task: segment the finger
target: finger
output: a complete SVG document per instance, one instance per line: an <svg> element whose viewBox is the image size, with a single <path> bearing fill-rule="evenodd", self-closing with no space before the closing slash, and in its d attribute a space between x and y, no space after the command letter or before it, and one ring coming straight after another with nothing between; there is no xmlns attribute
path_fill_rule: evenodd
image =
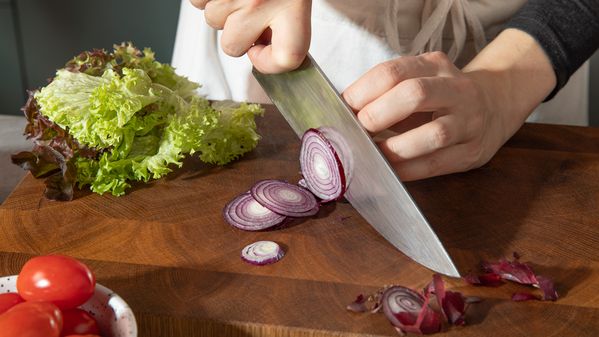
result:
<svg viewBox="0 0 599 337"><path fill-rule="evenodd" d="M357 113L357 117L366 130L373 132L378 132L394 125L416 112L429 112L448 108L453 106L458 103L459 99L456 86L459 79L444 77L429 77L425 78L416 78L404 80L376 99L368 104Z"/></svg>
<svg viewBox="0 0 599 337"><path fill-rule="evenodd" d="M368 104L391 89L400 82L411 78L441 76L446 76L453 72L452 64L443 53L429 53L418 56L408 56L402 57L379 64L370 70L353 83L344 91L343 96L349 105L355 110L361 110Z"/></svg>
<svg viewBox="0 0 599 337"><path fill-rule="evenodd" d="M190 0L190 3L195 7L199 9L204 9L206 5L210 0Z"/></svg>
<svg viewBox="0 0 599 337"><path fill-rule="evenodd" d="M220 40L222 49L228 56L238 57L244 55L250 48L260 37L267 27L267 23L262 20L257 14L249 14L242 10L238 10L227 17Z"/></svg>
<svg viewBox="0 0 599 337"><path fill-rule="evenodd" d="M248 55L251 61L258 71L265 73L279 73L295 69L301 64L307 55L310 43L310 8L305 6L301 6L297 8L292 8L285 15L281 15L269 25L272 31L271 41L271 45L255 45L248 51Z"/></svg>
<svg viewBox="0 0 599 337"><path fill-rule="evenodd" d="M226 21L229 16L234 12L240 9L240 2L232 0L213 0L208 2L205 6L204 14L205 18L207 24L213 28L218 29L223 29Z"/></svg>
<svg viewBox="0 0 599 337"><path fill-rule="evenodd" d="M467 171L480 166L487 161L481 157L482 149L475 147L473 143L460 144L446 148L425 156L402 162L394 163L393 166L402 181L412 181L441 175Z"/></svg>
<svg viewBox="0 0 599 337"><path fill-rule="evenodd" d="M381 149L388 159L392 162L403 161L420 157L451 146L461 142L465 139L460 123L457 122L457 117L453 115L444 115L430 122L401 134L389 138L379 143Z"/></svg>

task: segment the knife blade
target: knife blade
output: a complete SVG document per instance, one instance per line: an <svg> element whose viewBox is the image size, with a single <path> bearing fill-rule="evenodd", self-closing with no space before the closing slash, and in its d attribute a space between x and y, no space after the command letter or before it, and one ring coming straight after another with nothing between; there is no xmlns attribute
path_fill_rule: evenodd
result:
<svg viewBox="0 0 599 337"><path fill-rule="evenodd" d="M373 227L390 243L410 258L426 267L448 276L459 277L459 272L439 239L399 178L372 139L359 123L355 115L336 90L309 54L300 67L293 71L277 74L262 74L254 68L253 75L299 137L309 128L331 127L343 134L344 140L352 150L352 178L346 191L345 197L367 222Z"/></svg>

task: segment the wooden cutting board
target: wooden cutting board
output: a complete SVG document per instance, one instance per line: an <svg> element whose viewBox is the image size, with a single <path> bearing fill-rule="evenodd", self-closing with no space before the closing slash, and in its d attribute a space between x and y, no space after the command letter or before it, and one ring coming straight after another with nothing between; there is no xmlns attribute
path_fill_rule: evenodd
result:
<svg viewBox="0 0 599 337"><path fill-rule="evenodd" d="M220 214L225 203L260 179L273 178L295 182L299 176L299 141L276 110L272 106L258 123L263 138L256 151L225 167L209 167L192 158L165 179L133 188L128 195L119 198L79 191L74 201L66 203L46 201L42 198L43 183L27 176L0 208L0 275L16 274L27 259L36 254L64 253L86 261L94 270L99 282L118 292L132 307L137 317L141 336L393 336L397 335L382 314L353 314L344 309L359 293L369 293L384 285L397 284L417 288L427 285L433 273L408 259L374 231L347 202L326 205L316 217L295 222L279 230L245 233L226 224ZM599 334L599 129L526 124L489 164L475 171L406 184L409 190L460 267L475 269L481 258L495 260L517 252L540 273L555 279L561 298L556 302L511 302L511 293L530 289L510 283L494 289L468 286L459 280L447 280L450 288L485 299L469 309L467 326L448 329L444 334L459 336L595 336ZM288 254L277 264L261 267L246 264L238 257L243 246L258 240L273 240L282 244Z"/></svg>

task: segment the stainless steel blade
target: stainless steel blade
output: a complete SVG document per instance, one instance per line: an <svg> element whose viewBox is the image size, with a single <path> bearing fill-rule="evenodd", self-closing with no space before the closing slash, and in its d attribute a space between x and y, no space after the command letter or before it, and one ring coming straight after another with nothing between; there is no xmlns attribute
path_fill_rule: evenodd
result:
<svg viewBox="0 0 599 337"><path fill-rule="evenodd" d="M458 271L442 244L394 171L366 131L362 128L354 114L309 55L299 68L290 72L272 75L263 74L254 69L253 74L298 136L302 135L307 129L325 126L333 127L342 133L353 153L353 176L345 195L353 206L378 232L398 249L417 262L433 270L449 276L459 277Z"/></svg>

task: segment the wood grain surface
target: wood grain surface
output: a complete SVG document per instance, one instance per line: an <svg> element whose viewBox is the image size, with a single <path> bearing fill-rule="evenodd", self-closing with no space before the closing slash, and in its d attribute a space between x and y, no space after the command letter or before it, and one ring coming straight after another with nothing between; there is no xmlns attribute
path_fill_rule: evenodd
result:
<svg viewBox="0 0 599 337"><path fill-rule="evenodd" d="M140 337L163 336L391 336L397 335L382 314L353 314L344 309L359 293L369 293L388 283L420 288L428 283L433 272L411 261L375 232L348 203L327 204L317 216L292 223L277 230L245 233L226 224L221 215L224 204L262 178L274 178L297 181L299 141L275 109L270 106L258 125L263 138L257 149L238 161L221 168L204 165L191 157L183 167L160 181L134 187L126 196L116 198L78 190L74 202L50 202L42 198L43 183L27 176L0 208L0 275L17 274L25 260L37 254L60 253L80 258L93 268L99 282L116 291L131 305L139 322ZM511 293L530 289L510 283L497 288L471 287L456 279L447 279L450 288L485 299L468 311L466 327L449 328L441 336L599 336L599 129L526 124L500 151L490 163L475 171L406 184L409 190L462 270L475 269L481 258L495 260L516 251L540 273L555 279L561 298L556 302L511 302ZM239 256L242 246L261 239L278 241L288 254L277 264L259 267L244 263Z"/></svg>

